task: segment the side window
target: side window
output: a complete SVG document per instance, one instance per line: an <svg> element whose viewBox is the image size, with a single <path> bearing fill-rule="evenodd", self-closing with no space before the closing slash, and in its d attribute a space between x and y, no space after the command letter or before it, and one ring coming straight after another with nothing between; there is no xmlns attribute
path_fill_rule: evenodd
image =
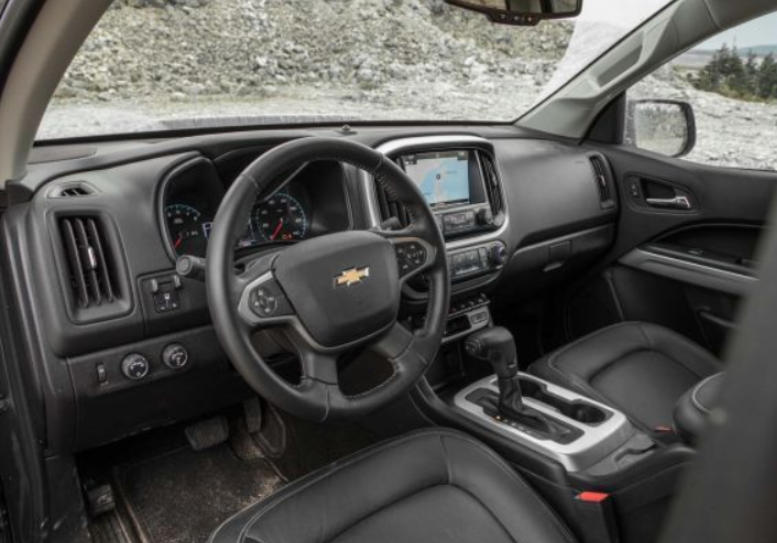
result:
<svg viewBox="0 0 777 543"><path fill-rule="evenodd" d="M709 165L734 168L777 170L777 31L777 12L725 32L687 52L649 76L629 90L625 142L636 147Z"/></svg>

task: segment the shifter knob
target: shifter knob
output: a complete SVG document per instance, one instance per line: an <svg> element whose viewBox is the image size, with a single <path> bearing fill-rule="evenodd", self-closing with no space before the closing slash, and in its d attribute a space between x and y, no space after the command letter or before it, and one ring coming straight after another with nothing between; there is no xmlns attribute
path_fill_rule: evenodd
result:
<svg viewBox="0 0 777 543"><path fill-rule="evenodd" d="M465 349L468 354L477 359L490 362L499 380L514 378L518 372L518 366L514 338L508 330L502 327L494 327L482 330L471 335L465 340Z"/></svg>

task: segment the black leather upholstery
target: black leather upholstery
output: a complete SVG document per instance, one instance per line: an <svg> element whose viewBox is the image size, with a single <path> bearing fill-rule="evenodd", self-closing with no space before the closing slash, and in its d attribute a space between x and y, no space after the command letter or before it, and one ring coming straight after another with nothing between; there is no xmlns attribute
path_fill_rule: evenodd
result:
<svg viewBox="0 0 777 543"><path fill-rule="evenodd" d="M528 371L534 375L582 393L619 409L641 428L651 432L663 427L671 428L673 424L673 410L679 398L702 380L721 371L720 362L703 349L686 338L665 328L647 323L629 322L603 329L561 348L533 364Z"/></svg>
<svg viewBox="0 0 777 543"><path fill-rule="evenodd" d="M707 378L683 395L677 403L674 412L674 423L676 431L688 444L695 445L702 434L712 410L716 405L720 397L723 386L725 373L720 373Z"/></svg>
<svg viewBox="0 0 777 543"><path fill-rule="evenodd" d="M461 433L436 430L414 433L364 451L289 485L273 496L237 514L220 527L211 538L212 543L258 542L265 543L303 543L350 542L389 543L468 542L509 543L520 542L543 543L571 543L575 539L548 507L504 461L484 445Z"/></svg>

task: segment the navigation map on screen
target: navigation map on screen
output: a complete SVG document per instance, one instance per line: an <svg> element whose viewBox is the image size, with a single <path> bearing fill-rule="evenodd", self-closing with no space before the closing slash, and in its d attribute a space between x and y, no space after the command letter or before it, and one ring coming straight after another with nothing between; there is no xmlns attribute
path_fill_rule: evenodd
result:
<svg viewBox="0 0 777 543"><path fill-rule="evenodd" d="M431 207L456 205L465 205L470 203L469 151L449 151L445 152L410 155L403 157L404 166L407 174L419 187Z"/></svg>

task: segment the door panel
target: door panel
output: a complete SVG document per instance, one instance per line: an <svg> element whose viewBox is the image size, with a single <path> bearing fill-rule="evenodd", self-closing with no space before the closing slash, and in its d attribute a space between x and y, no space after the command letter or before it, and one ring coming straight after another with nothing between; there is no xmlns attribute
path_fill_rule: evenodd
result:
<svg viewBox="0 0 777 543"><path fill-rule="evenodd" d="M593 309L590 291L598 292L597 304L618 309L609 313L609 321L640 320L661 324L691 338L717 354L721 354L728 335L736 326L738 307L757 282L757 246L765 228L769 210L777 187L777 172L722 169L670 158L622 146L602 146L597 148L610 161L623 202L616 241L606 260L607 270L593 282L604 282L608 288L588 286L588 294L571 299L567 313L568 327L574 337L591 330L588 322L602 322L601 310Z"/></svg>

